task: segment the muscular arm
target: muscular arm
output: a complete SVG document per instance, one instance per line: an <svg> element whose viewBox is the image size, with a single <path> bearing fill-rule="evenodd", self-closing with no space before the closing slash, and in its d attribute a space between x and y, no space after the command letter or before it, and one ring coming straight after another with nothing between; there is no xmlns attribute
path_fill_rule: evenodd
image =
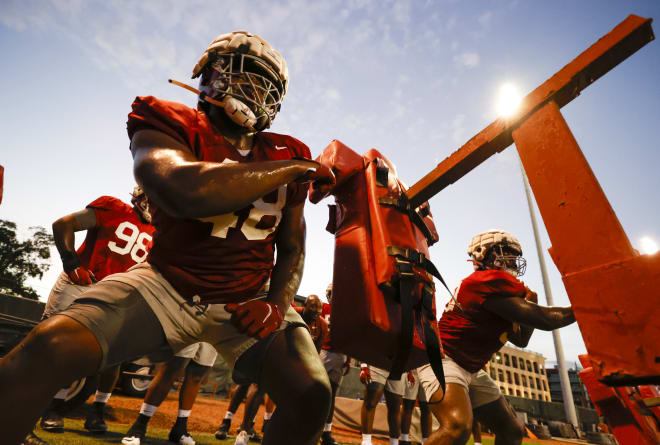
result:
<svg viewBox="0 0 660 445"><path fill-rule="evenodd" d="M522 298L490 298L484 302L483 307L488 310L495 313L508 320L520 324L530 328L548 331L560 328L575 322L575 318L571 307L544 307L528 301Z"/></svg>
<svg viewBox="0 0 660 445"><path fill-rule="evenodd" d="M518 323L514 323L512 331L508 333L508 340L515 345L523 348L527 346L532 334L533 334L534 328L527 325L522 325ZM528 288L526 288L525 300L535 304L539 301L536 293Z"/></svg>
<svg viewBox="0 0 660 445"><path fill-rule="evenodd" d="M88 208L62 217L55 221L52 225L53 234L56 247L61 256L67 252L75 252L75 232L86 230L96 226L96 214L94 209Z"/></svg>
<svg viewBox="0 0 660 445"><path fill-rule="evenodd" d="M303 214L303 203L295 207L284 209L282 219L278 227L276 242L277 258L271 276L270 287L267 300L277 305L280 309L282 314L286 313L299 287L302 275L305 253L305 222Z"/></svg>
<svg viewBox="0 0 660 445"><path fill-rule="evenodd" d="M225 164L197 161L186 146L171 136L155 130L140 130L133 135L131 145L134 161L134 175L152 201L171 216L183 218L199 218L228 213L241 209L270 192L303 176L309 169L318 166L313 161L293 160Z"/></svg>

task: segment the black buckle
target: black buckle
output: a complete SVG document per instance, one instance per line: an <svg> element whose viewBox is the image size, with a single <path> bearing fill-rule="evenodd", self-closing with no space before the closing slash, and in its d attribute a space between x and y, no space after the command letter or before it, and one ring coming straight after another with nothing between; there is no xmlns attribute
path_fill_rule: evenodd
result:
<svg viewBox="0 0 660 445"><path fill-rule="evenodd" d="M397 269L398 273L401 278L415 278L416 274L415 274L413 266L409 261L405 261L395 257L395 265Z"/></svg>

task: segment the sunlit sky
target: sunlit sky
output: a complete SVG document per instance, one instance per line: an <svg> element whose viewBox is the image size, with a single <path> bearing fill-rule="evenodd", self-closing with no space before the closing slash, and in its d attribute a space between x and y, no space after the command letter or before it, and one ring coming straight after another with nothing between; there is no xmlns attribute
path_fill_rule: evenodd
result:
<svg viewBox="0 0 660 445"><path fill-rule="evenodd" d="M195 106L195 96L166 82L168 77L187 82L195 62L211 40L219 34L243 28L263 36L288 59L291 76L290 90L271 131L290 134L307 143L315 157L335 138L361 153L375 147L397 164L399 175L409 186L496 118L497 93L508 82L525 95L632 13L646 17L660 18L659 1L403 1L381 0L323 1L161 1L5 0L0 3L0 82L2 143L0 162L5 168L5 189L0 218L16 222L24 234L31 225L50 226L55 219L80 209L100 195L113 195L127 201L134 182L125 124L132 100L138 95L151 95ZM641 238L660 239L660 209L658 205L660 154L660 45L653 41L588 88L562 112L635 247L641 248ZM430 200L441 240L430 250L434 261L452 288L472 271L465 252L471 236L488 228L503 228L515 234L523 245L529 266L523 280L545 300L516 151L512 145ZM333 237L324 230L329 200L305 207L308 228L306 269L299 294L323 293L332 276ZM567 360L573 361L586 350L576 325L561 330ZM550 257L546 254L555 304L569 305L561 279ZM528 348L555 359L550 332L535 332ZM55 252L52 269L34 285L44 300L62 267ZM438 307L443 307L449 296L438 286ZM551 246L541 223L544 250Z"/></svg>

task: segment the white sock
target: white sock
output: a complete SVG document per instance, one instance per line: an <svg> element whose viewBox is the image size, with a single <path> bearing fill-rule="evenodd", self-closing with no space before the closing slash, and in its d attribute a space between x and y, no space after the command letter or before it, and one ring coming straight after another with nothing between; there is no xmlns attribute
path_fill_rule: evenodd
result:
<svg viewBox="0 0 660 445"><path fill-rule="evenodd" d="M65 389L60 389L56 394L54 397L54 399L58 399L63 400L65 399L68 393L69 389L67 388Z"/></svg>
<svg viewBox="0 0 660 445"><path fill-rule="evenodd" d="M264 412L264 417L263 415L264 420L270 420L273 414L274 413Z"/></svg>
<svg viewBox="0 0 660 445"><path fill-rule="evenodd" d="M143 403L141 408L140 413L148 417L152 417L154 415L158 408L158 406L151 405L146 403Z"/></svg>
<svg viewBox="0 0 660 445"><path fill-rule="evenodd" d="M191 412L191 410L185 410L179 409L178 412L178 417L182 418L186 418L190 416Z"/></svg>
<svg viewBox="0 0 660 445"><path fill-rule="evenodd" d="M111 393L106 393L98 391L96 391L95 396L94 402L97 403L101 403L106 404L108 401L111 395Z"/></svg>
<svg viewBox="0 0 660 445"><path fill-rule="evenodd" d="M482 443L480 442L474 442L474 445L482 445Z"/></svg>
<svg viewBox="0 0 660 445"><path fill-rule="evenodd" d="M389 441L390 445L398 445L399 443L399 439L397 438L390 438Z"/></svg>
<svg viewBox="0 0 660 445"><path fill-rule="evenodd" d="M409 438L409 434L401 434L399 439L402 441L407 441L411 440Z"/></svg>
<svg viewBox="0 0 660 445"><path fill-rule="evenodd" d="M372 444L371 439L371 434L362 434L362 438L361 445L370 445Z"/></svg>
<svg viewBox="0 0 660 445"><path fill-rule="evenodd" d="M429 439L426 437L422 437L422 445Z"/></svg>
<svg viewBox="0 0 660 445"><path fill-rule="evenodd" d="M225 415L224 419L231 419L229 420L233 419L234 415L234 413L229 411L227 411Z"/></svg>
<svg viewBox="0 0 660 445"><path fill-rule="evenodd" d="M331 431L332 423L326 423L324 427L324 432L329 432Z"/></svg>

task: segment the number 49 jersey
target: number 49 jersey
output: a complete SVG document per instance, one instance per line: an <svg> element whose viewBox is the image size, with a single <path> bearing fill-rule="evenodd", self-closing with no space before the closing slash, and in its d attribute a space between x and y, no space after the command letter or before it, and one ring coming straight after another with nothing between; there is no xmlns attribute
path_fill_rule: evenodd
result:
<svg viewBox="0 0 660 445"><path fill-rule="evenodd" d="M308 188L305 184L289 183L255 201L250 205L235 212L198 219L174 218L150 203L156 230L153 247L147 259L185 299L194 299L197 295L202 303L220 303L239 302L254 298L268 279L273 266L276 234L284 209L304 203ZM290 159L296 157L310 158L310 152L306 145L291 136L263 132L257 133L252 150L238 152L210 122L205 113L174 102L165 101L149 96L136 98L127 125L129 138L138 130L151 129L165 133L183 143L199 161L223 163L243 163Z"/></svg>
<svg viewBox="0 0 660 445"><path fill-rule="evenodd" d="M115 273L124 272L135 264L145 261L152 242L152 235L155 229L152 225L143 222L133 208L116 198L108 196L102 196L86 206L93 209L96 215L96 227L88 230L85 240L77 252L81 261L81 265L91 271L98 280Z"/></svg>

